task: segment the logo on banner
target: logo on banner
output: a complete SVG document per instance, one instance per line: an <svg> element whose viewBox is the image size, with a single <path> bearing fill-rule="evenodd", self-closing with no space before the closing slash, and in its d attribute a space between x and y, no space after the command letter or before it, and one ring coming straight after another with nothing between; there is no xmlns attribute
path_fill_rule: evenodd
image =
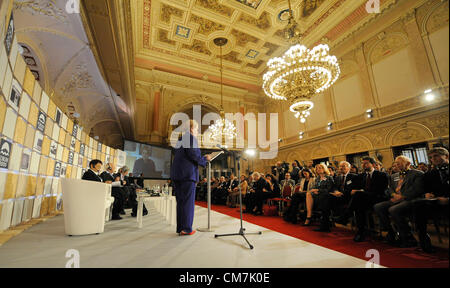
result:
<svg viewBox="0 0 450 288"><path fill-rule="evenodd" d="M10 142L3 140L2 138L0 148L1 146L0 155L0 168L3 168L8 169L10 156L11 146L12 145Z"/></svg>
<svg viewBox="0 0 450 288"><path fill-rule="evenodd" d="M70 151L72 152L69 152L69 156L68 161L69 165L72 165L73 164L74 156L74 152Z"/></svg>
<svg viewBox="0 0 450 288"><path fill-rule="evenodd" d="M74 125L73 129L72 134L73 137L77 137L78 129L78 125Z"/></svg>
<svg viewBox="0 0 450 288"><path fill-rule="evenodd" d="M46 116L43 112L39 112L38 122L37 123L36 128L40 131L44 133L45 129L46 121Z"/></svg>
<svg viewBox="0 0 450 288"><path fill-rule="evenodd" d="M60 177L61 169L61 164L60 162L56 162L55 165L54 173L54 177Z"/></svg>
<svg viewBox="0 0 450 288"><path fill-rule="evenodd" d="M76 143L76 138L74 137L72 137L71 142L71 146L69 146L73 149L75 149Z"/></svg>
<svg viewBox="0 0 450 288"><path fill-rule="evenodd" d="M85 144L81 144L80 149L80 155L86 156L84 155L85 153Z"/></svg>

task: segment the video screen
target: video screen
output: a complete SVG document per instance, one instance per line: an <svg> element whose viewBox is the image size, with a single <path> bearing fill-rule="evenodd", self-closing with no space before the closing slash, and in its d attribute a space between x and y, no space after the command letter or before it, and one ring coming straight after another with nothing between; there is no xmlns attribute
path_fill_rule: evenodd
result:
<svg viewBox="0 0 450 288"><path fill-rule="evenodd" d="M171 149L163 148L146 144L139 143L127 140L125 140L124 149L127 155L126 166L129 167L133 177L141 177L141 173L143 178L158 179L170 179L171 158L172 154Z"/></svg>

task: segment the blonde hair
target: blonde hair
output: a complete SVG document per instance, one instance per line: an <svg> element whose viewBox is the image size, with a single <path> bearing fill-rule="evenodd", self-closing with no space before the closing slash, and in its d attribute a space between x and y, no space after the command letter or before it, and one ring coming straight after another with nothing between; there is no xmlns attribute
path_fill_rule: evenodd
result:
<svg viewBox="0 0 450 288"><path fill-rule="evenodd" d="M199 125L198 122L194 120L190 120L189 123L189 131L194 128L197 127L197 129Z"/></svg>
<svg viewBox="0 0 450 288"><path fill-rule="evenodd" d="M411 159L403 155L396 157L396 161L398 159L400 159L404 162L409 164L413 164L412 163Z"/></svg>
<svg viewBox="0 0 450 288"><path fill-rule="evenodd" d="M315 174L318 175L320 174L317 171L317 169L319 166L323 168L325 175L328 176L331 174L328 168L325 164L321 163L319 165L318 163L315 167Z"/></svg>

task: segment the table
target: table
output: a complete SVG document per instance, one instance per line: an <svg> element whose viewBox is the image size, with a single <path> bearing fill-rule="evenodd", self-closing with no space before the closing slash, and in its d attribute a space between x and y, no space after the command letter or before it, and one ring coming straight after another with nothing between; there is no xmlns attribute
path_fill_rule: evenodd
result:
<svg viewBox="0 0 450 288"><path fill-rule="evenodd" d="M138 191L137 196L138 204L137 215L138 229L143 227L142 221L143 217L142 212L143 214L143 208L144 202L155 208L158 213L162 214L170 225L176 225L176 197L172 196L151 197L151 196L145 193L139 193Z"/></svg>

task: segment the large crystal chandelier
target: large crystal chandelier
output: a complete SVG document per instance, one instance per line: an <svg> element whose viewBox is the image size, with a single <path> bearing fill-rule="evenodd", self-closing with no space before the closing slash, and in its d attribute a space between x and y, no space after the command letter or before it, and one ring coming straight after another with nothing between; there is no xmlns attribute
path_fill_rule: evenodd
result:
<svg viewBox="0 0 450 288"><path fill-rule="evenodd" d="M320 44L311 50L300 44L302 36L292 12L290 0L289 1L289 9L290 13L289 22L285 30L285 35L289 43L293 45L282 57L277 57L272 59L267 63L268 71L263 77L263 88L266 94L273 99L289 101L290 109L301 122L305 124L307 116L310 116L310 110L315 106L311 99L315 95L324 91L334 84L338 79L340 75L340 68L336 57L329 55L329 45Z"/></svg>
<svg viewBox="0 0 450 288"><path fill-rule="evenodd" d="M213 40L215 44L220 47L220 59L221 91L221 102L220 119L216 120L214 124L209 127L210 137L214 142L222 144L224 139L226 143L237 138L237 134L235 125L230 121L225 118L225 114L223 106L223 78L222 47L227 44L228 40L225 38L217 38Z"/></svg>

